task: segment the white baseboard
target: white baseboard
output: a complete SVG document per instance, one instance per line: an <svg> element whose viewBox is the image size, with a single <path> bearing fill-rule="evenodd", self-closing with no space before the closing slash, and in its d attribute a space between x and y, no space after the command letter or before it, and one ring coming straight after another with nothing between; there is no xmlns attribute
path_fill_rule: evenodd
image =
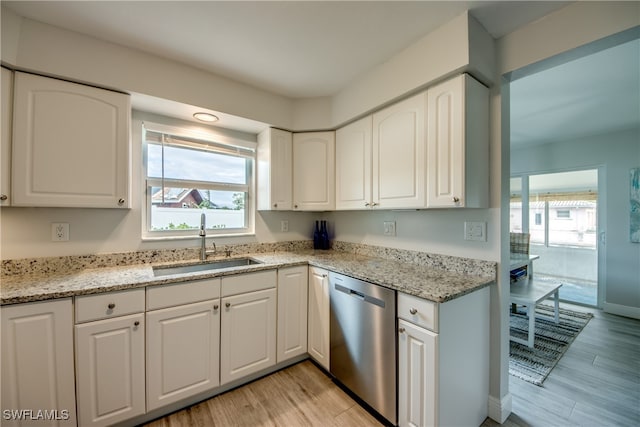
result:
<svg viewBox="0 0 640 427"><path fill-rule="evenodd" d="M512 397L511 393L508 393L501 399L491 396L489 396L488 403L488 414L491 419L501 424L503 424L511 413L512 409Z"/></svg>
<svg viewBox="0 0 640 427"><path fill-rule="evenodd" d="M605 302L603 307L603 311L607 313L628 317L638 319L640 319L640 307L635 307L627 306Z"/></svg>

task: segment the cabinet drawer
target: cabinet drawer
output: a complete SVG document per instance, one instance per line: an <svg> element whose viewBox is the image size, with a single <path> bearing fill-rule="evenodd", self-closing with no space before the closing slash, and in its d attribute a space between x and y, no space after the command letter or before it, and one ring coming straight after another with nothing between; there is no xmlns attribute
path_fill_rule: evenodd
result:
<svg viewBox="0 0 640 427"><path fill-rule="evenodd" d="M438 332L437 303L432 302L418 297L402 293L398 293L398 314L397 312L398 317L435 332Z"/></svg>
<svg viewBox="0 0 640 427"><path fill-rule="evenodd" d="M103 293L103 294L80 296L75 297L75 323L81 323L96 320L115 317L145 311L145 291L142 287L140 289Z"/></svg>
<svg viewBox="0 0 640 427"><path fill-rule="evenodd" d="M219 298L220 296L221 279L217 278L181 283L177 283L162 285L148 287L146 298L147 310L153 310Z"/></svg>
<svg viewBox="0 0 640 427"><path fill-rule="evenodd" d="M270 270L253 273L241 274L225 277L222 278L222 288L221 293L223 297L272 288L275 288L277 283L277 275L276 270Z"/></svg>

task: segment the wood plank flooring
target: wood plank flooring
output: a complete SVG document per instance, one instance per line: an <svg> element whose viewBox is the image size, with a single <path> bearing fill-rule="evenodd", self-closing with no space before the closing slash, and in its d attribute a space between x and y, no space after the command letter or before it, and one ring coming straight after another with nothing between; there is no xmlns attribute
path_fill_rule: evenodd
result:
<svg viewBox="0 0 640 427"><path fill-rule="evenodd" d="M337 386L317 367L311 361L307 360L241 387L217 396L186 409L176 412L145 425L152 427L230 426L333 426L338 427L361 426L382 426L379 422Z"/></svg>
<svg viewBox="0 0 640 427"><path fill-rule="evenodd" d="M512 413L503 425L508 427L567 426L605 427L610 426L640 426L640 320L608 314L601 311L567 304L560 305L573 310L593 312L594 316L568 349L541 387L531 384L512 376L509 381L513 402ZM499 425L491 420L486 420L482 427L493 427Z"/></svg>
<svg viewBox="0 0 640 427"><path fill-rule="evenodd" d="M594 317L576 339L540 388L510 375L510 389L513 399L513 412L503 425L508 427L587 426L640 426L640 321L604 313L600 311L562 304L569 309L594 312ZM338 387L310 361L306 361L249 384L147 424L151 427L229 426L378 426L382 425ZM498 424L488 418L481 427L494 427Z"/></svg>

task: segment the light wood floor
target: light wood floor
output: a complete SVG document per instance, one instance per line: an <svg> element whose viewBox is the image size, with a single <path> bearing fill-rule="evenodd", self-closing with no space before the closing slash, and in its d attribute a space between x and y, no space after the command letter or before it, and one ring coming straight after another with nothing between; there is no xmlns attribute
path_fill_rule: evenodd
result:
<svg viewBox="0 0 640 427"><path fill-rule="evenodd" d="M508 427L567 426L640 426L640 321L564 304L566 308L594 312L594 317L576 339L541 387L535 386L510 375L510 389L513 399L513 412L503 425ZM147 424L152 427L223 426L381 426L378 422L338 387L310 361L306 361L245 386ZM500 425L487 418L482 427L492 427Z"/></svg>
<svg viewBox="0 0 640 427"><path fill-rule="evenodd" d="M381 426L381 424L337 386L317 367L311 362L307 360L244 386L212 398L206 401L149 423L148 427L234 426L334 426L338 427L363 426Z"/></svg>
<svg viewBox="0 0 640 427"><path fill-rule="evenodd" d="M596 427L621 426L640 426L640 320L611 315L598 310L565 304L560 305L573 310L593 312L594 316L584 328L540 387L510 376L510 390L513 400L512 413L503 425L508 427L541 426L592 426ZM482 427L491 427L500 425L488 419Z"/></svg>

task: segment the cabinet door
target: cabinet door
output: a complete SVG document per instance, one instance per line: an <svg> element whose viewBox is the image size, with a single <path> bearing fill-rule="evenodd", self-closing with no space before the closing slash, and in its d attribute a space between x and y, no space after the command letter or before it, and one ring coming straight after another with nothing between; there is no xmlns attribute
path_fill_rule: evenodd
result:
<svg viewBox="0 0 640 427"><path fill-rule="evenodd" d="M312 132L310 133L297 133L293 135L293 176L294 210L321 211L334 210L335 206L335 132Z"/></svg>
<svg viewBox="0 0 640 427"><path fill-rule="evenodd" d="M465 165L464 150L464 123L463 119L464 109L464 84L463 75L429 89L427 93L428 129L428 207L449 207L464 206L464 169Z"/></svg>
<svg viewBox="0 0 640 427"><path fill-rule="evenodd" d="M368 116L336 131L336 210L361 209L372 207L372 195L371 191L372 179L371 169L372 165L372 117Z"/></svg>
<svg viewBox="0 0 640 427"><path fill-rule="evenodd" d="M308 268L303 266L278 269L277 305L278 309L277 330L277 363L307 352L307 312L308 290Z"/></svg>
<svg viewBox="0 0 640 427"><path fill-rule="evenodd" d="M426 200L426 146L425 123L426 94L422 93L373 114L373 202L378 204L381 209L402 208L419 208L424 207Z"/></svg>
<svg viewBox="0 0 640 427"><path fill-rule="evenodd" d="M221 373L221 385L274 365L276 361L276 288L222 298L221 351L220 369Z"/></svg>
<svg viewBox="0 0 640 427"><path fill-rule="evenodd" d="M12 169L12 190L13 204L18 206L129 208L129 156L130 100L128 95L54 79L17 72L15 76L14 111L14 137Z"/></svg>
<svg viewBox="0 0 640 427"><path fill-rule="evenodd" d="M398 414L399 426L436 426L438 418L437 409L437 386L438 382L436 356L438 335L399 318L398 351Z"/></svg>
<svg viewBox="0 0 640 427"><path fill-rule="evenodd" d="M1 374L2 410L53 410L58 419L47 422L41 420L30 423L18 420L2 420L2 425L76 426L76 409L73 358L73 331L71 298L61 300L13 305L0 307L1 321Z"/></svg>
<svg viewBox="0 0 640 427"><path fill-rule="evenodd" d="M292 133L285 131L271 128L263 131L258 136L257 163L257 178L258 198L257 202L258 210L292 210L293 185Z"/></svg>
<svg viewBox="0 0 640 427"><path fill-rule="evenodd" d="M220 314L219 299L207 301L147 312L147 407L150 411L215 387L219 385L219 358Z"/></svg>
<svg viewBox="0 0 640 427"><path fill-rule="evenodd" d="M9 206L11 203L11 196L10 192L11 182L11 147L12 125L13 84L13 71L2 67L1 84L1 107L0 164L0 206Z"/></svg>
<svg viewBox="0 0 640 427"><path fill-rule="evenodd" d="M329 286L328 271L314 267L309 267L309 277L308 330L308 351L311 357L315 360L328 371L330 368L330 336L329 332L330 322L329 291Z"/></svg>
<svg viewBox="0 0 640 427"><path fill-rule="evenodd" d="M76 325L76 377L78 396L78 421L80 426L106 426L145 413L144 322L144 313L130 315Z"/></svg>

